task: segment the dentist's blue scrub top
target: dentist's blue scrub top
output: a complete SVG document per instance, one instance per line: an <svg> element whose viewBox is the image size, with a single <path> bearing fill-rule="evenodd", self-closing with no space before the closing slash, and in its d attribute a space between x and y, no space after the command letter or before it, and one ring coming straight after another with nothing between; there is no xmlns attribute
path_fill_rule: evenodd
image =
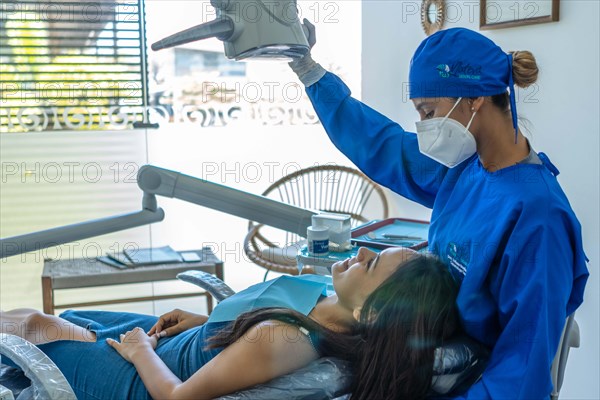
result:
<svg viewBox="0 0 600 400"><path fill-rule="evenodd" d="M433 209L429 237L430 249L446 263L461 286L457 302L463 324L468 334L493 348L490 360L481 380L464 395L464 399L547 399L552 389L550 369L566 319L582 303L585 284L588 276L579 223L556 179L558 171L543 153L538 154L543 164L518 164L492 173L485 170L476 155L450 170L419 152L416 134L407 132L401 126L353 98L348 87L336 76L328 72L315 84L305 89L331 141L371 179L405 197Z"/></svg>
<svg viewBox="0 0 600 400"><path fill-rule="evenodd" d="M147 331L158 321L156 316L118 312L92 311L74 311L70 310L59 315L64 319L95 332L98 340L94 343L67 341L58 341L38 346L59 368L71 386L78 400L141 400L151 399L134 366L124 359L106 343L106 338L119 339L119 335L136 327L140 327ZM320 298L333 293L332 278L314 275L303 275L298 277L284 276L265 282L261 282L235 294L217 305L206 324L183 332L175 336L160 339L155 352L173 373L182 381L189 379L194 373L218 354L222 349L205 349L206 341L241 313L263 307L281 307L293 309L307 316ZM3 362L15 366L12 362L3 357ZM316 337L310 332L312 343L316 343ZM50 328L48 335L53 334Z"/></svg>

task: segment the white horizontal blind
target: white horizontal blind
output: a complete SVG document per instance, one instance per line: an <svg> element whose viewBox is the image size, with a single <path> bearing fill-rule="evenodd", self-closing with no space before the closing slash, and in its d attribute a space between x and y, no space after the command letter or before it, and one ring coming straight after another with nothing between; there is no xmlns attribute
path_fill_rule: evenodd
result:
<svg viewBox="0 0 600 400"><path fill-rule="evenodd" d="M143 44L144 24L141 0L70 0L66 1L36 0L2 0L0 11L0 88L1 98L0 129L4 132L19 132L53 130L115 129L130 128L134 121L142 119L142 108L146 91Z"/></svg>
<svg viewBox="0 0 600 400"><path fill-rule="evenodd" d="M12 134L0 134L0 237L4 238L79 222L141 210L142 193L136 183L137 169L146 163L146 136L144 131L133 130L124 132L105 131L87 132L67 132ZM144 247L149 247L149 227L148 226L88 239L0 260L0 308L31 307L41 309L41 275L44 258L67 259L96 256L129 243ZM100 297L123 295L123 288L112 287L112 293L99 294ZM82 298L69 298L70 302L86 299L92 300L83 290L75 295Z"/></svg>

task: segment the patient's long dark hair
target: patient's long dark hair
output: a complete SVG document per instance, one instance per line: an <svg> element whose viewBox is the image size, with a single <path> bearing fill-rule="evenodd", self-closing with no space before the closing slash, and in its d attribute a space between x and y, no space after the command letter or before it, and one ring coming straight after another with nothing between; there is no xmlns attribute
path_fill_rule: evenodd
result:
<svg viewBox="0 0 600 400"><path fill-rule="evenodd" d="M415 255L400 267L368 297L362 309L360 320L341 333L322 326L310 318L290 309L278 308L263 308L242 314L231 324L211 339L208 348L224 347L240 339L248 329L260 322L267 320L276 320L295 323L317 333L319 340L316 344L321 355L338 357L352 362L354 373L351 400L380 399L420 399L425 398L431 386L435 348L456 332L459 326L456 304L457 287L446 266L435 257L427 255Z"/></svg>

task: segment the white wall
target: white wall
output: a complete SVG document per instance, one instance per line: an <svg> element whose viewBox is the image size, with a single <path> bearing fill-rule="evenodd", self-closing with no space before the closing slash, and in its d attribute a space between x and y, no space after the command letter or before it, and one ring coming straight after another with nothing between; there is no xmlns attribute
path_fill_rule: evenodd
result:
<svg viewBox="0 0 600 400"><path fill-rule="evenodd" d="M571 353L561 399L600 399L600 384L597 379L600 375L599 322L599 188L599 71L599 28L600 2L583 0L562 0L560 6L560 22L483 32L505 50L531 50L536 57L541 70L537 92L530 89L521 92L517 106L519 113L531 122L532 144L536 150L545 152L561 172L559 180L583 226L584 244L589 260L590 278L587 285L584 305L577 311L577 319L581 329L581 348ZM395 120L410 130L414 130L414 121L419 118L410 101L405 98L402 88L407 79L409 62L415 49L425 36L421 27L419 13L420 1L385 1L363 0L363 36L362 87L363 101ZM451 21L445 27L460 26L479 30L479 2L472 1L448 2L448 17ZM430 211L397 197L396 205L399 214L427 218Z"/></svg>

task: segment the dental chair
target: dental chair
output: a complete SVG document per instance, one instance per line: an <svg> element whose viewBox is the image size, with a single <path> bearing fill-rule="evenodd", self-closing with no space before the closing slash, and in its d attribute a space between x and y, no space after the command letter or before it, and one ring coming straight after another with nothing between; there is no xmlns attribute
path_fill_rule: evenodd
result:
<svg viewBox="0 0 600 400"><path fill-rule="evenodd" d="M274 379L267 383L228 395L220 397L219 400L285 399L332 399L346 396L351 383L352 375L349 363L332 357L323 357L294 372ZM443 395L451 395L463 392L479 379L485 368L489 353L486 347L466 337L462 336L446 343L443 347L439 347L435 349L434 371L432 383L432 397ZM219 279L212 275L201 271L188 271L177 275L178 279L197 285L212 294L215 299L219 302L235 293L232 289Z"/></svg>
<svg viewBox="0 0 600 400"><path fill-rule="evenodd" d="M10 358L25 372L6 366L0 366L0 400L39 400L54 399L75 400L76 398L64 377L52 361L35 346L16 336L7 334L0 334L0 354ZM348 362L329 357L325 357L312 362L303 368L261 385L218 398L222 400L286 399L294 400L309 399L342 399L347 397L352 377ZM463 336L454 339L435 350L434 370L431 397L455 395L465 391L479 379L485 368L489 352L485 347L469 338ZM562 385L568 354L571 347L579 347L579 328L572 314L567 320L551 370L554 389L551 395L552 400L557 400ZM199 286L211 293L218 302L236 293L220 279L212 275L201 271L189 271L178 275L179 279Z"/></svg>
<svg viewBox="0 0 600 400"><path fill-rule="evenodd" d="M14 335L0 334L0 353L12 359L24 372L5 366L0 369L0 389L3 384L14 392L1 400L58 399L72 400L76 399L69 385L54 363L35 346ZM260 385L218 398L224 400L287 399L291 400L312 399L332 399L347 395L351 383L352 375L349 363L330 357L324 357L313 362L303 368ZM479 378L485 368L488 352L485 347L465 337L460 337L435 350L433 386L432 396L447 395L464 391ZM188 271L177 276L180 280L194 284L209 292L218 302L236 293L230 287L213 275L199 271Z"/></svg>

